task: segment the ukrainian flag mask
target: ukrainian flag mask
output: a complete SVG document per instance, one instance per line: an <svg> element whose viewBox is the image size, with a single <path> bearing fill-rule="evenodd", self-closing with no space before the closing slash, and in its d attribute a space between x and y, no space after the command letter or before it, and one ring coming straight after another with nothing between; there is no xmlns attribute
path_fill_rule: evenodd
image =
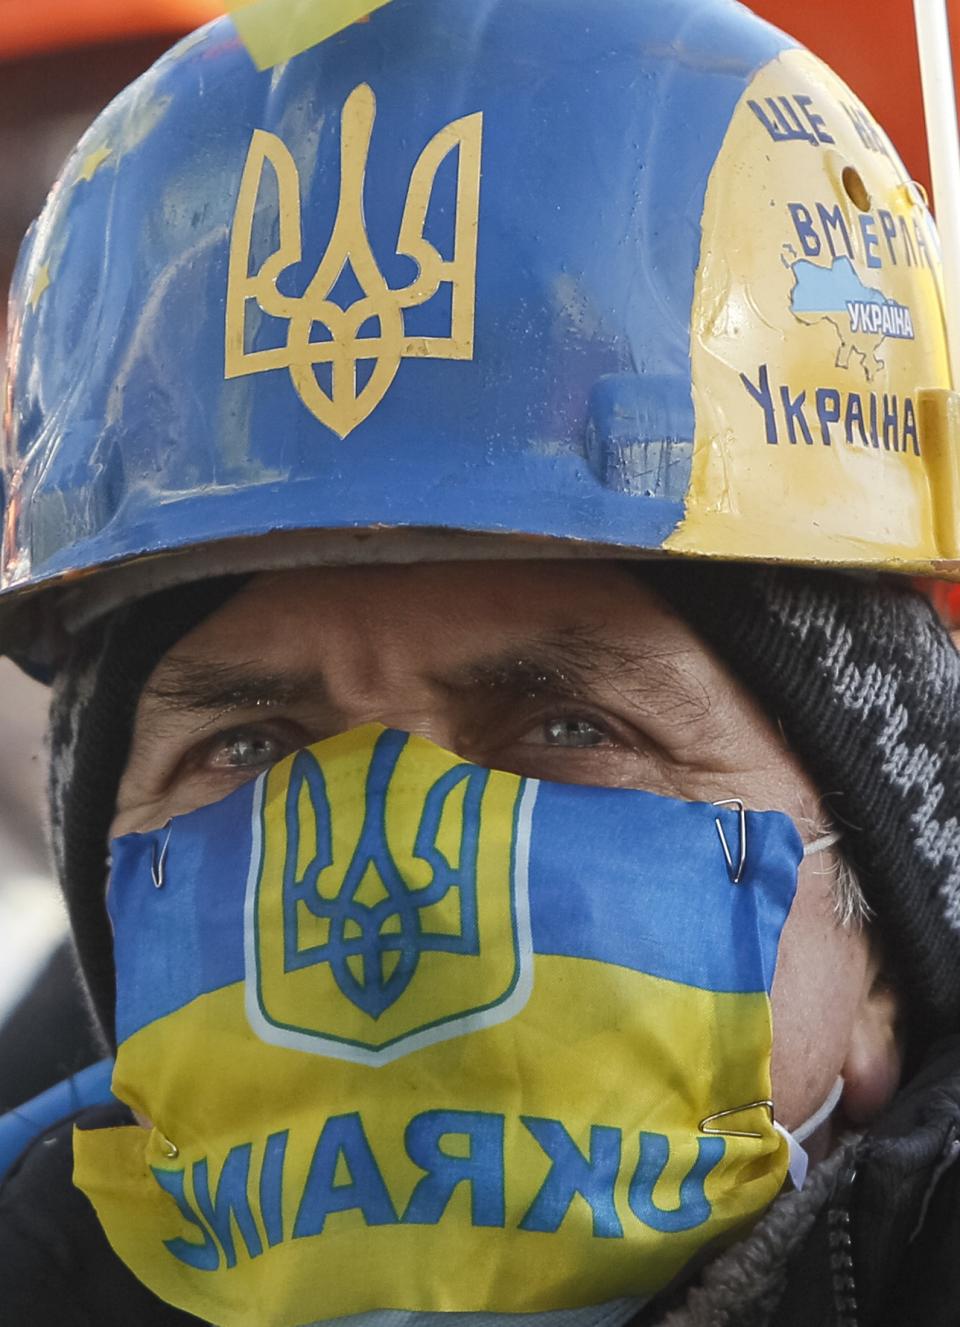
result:
<svg viewBox="0 0 960 1327"><path fill-rule="evenodd" d="M109 903L116 941L119 1046L113 1090L151 1124L75 1133L76 1183L89 1196L118 1255L161 1298L221 1327L293 1327L378 1310L538 1313L653 1295L708 1245L740 1233L778 1194L788 1170L788 1142L775 1130L770 1100L771 988L780 934L794 895L802 845L788 817L681 802L641 792L548 784L477 767L419 738L371 725L304 749L218 804L114 843Z"/></svg>

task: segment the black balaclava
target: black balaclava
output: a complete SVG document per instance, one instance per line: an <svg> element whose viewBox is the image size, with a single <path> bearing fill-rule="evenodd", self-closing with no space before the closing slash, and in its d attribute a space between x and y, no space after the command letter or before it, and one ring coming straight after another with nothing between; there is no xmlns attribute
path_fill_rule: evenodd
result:
<svg viewBox="0 0 960 1327"><path fill-rule="evenodd" d="M182 638L224 604L248 579L241 576L228 576L157 592L91 625L76 637L69 656L54 682L49 729L50 753L49 797L51 842L82 974L96 1018L110 1046L114 1044L115 985L112 934L105 907L109 830L113 819L120 781L128 758L137 706L144 686L161 658Z"/></svg>
<svg viewBox="0 0 960 1327"><path fill-rule="evenodd" d="M960 654L927 599L901 580L856 577L840 573L711 563L661 566L652 581L658 591L698 632L781 726L788 742L812 778L843 835L843 852L855 870L884 942L885 955L907 1006L911 1055L936 1037L960 1030Z"/></svg>
<svg viewBox="0 0 960 1327"><path fill-rule="evenodd" d="M844 851L858 875L911 1012L913 1045L960 1028L960 656L926 600L903 584L830 572L706 563L634 563L640 576L703 637L781 726L844 832ZM141 689L164 653L245 583L236 576L167 590L120 610L79 637L55 687L52 715L51 825L56 857L85 980L100 1024L111 1040L114 1026L114 979L111 938L104 902L108 832Z"/></svg>

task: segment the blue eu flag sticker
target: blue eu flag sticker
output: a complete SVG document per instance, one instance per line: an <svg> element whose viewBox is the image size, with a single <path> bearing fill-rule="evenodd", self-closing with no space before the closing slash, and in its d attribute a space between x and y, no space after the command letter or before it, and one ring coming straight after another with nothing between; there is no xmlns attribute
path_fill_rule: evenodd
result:
<svg viewBox="0 0 960 1327"><path fill-rule="evenodd" d="M247 1010L255 1032L272 1044L367 1064L383 1064L422 1047L505 1021L525 1006L533 983L527 884L530 826L537 785L513 775L478 768L414 736L370 726L303 750L267 774L256 792L254 841L245 918Z"/></svg>

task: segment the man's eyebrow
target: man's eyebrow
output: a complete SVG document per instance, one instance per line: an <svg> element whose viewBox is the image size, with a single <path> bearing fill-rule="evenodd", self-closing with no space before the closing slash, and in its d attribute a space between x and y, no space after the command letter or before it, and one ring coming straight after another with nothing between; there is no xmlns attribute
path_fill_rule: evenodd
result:
<svg viewBox="0 0 960 1327"><path fill-rule="evenodd" d="M198 661L171 655L165 662L159 675L145 688L144 697L175 711L219 715L250 708L267 708L290 704L307 697L312 699L325 697L327 689L319 672L299 673L283 673L266 670L257 661L223 662Z"/></svg>
<svg viewBox="0 0 960 1327"><path fill-rule="evenodd" d="M600 628L573 626L519 641L430 675L429 679L438 689L456 693L483 691L502 700L548 696L576 699L604 687L619 693L634 706L654 708L663 713L673 710L709 710L709 700L681 662L677 652L667 652L609 638ZM280 707L300 702L329 703L329 691L320 670L285 672L267 669L257 660L211 662L170 655L144 692L145 698L173 711L217 717L239 710Z"/></svg>
<svg viewBox="0 0 960 1327"><path fill-rule="evenodd" d="M221 715L234 710L283 706L307 697L313 699L326 697L325 681L318 672L288 674L266 670L256 661L203 662L170 655L156 678L145 688L145 697L172 711ZM588 645L578 633L570 632L513 645L508 649L465 662L430 678L432 684L449 691L489 690L505 694L532 694L548 690L553 694L581 694L600 663L610 667L608 652Z"/></svg>
<svg viewBox="0 0 960 1327"><path fill-rule="evenodd" d="M702 688L680 662L679 654L612 639L599 629L583 626L570 626L465 663L433 680L440 686L454 690L486 689L504 696L524 696L532 698L542 694L573 699L604 686L621 694L634 705L655 706L662 710L690 707L691 703L709 710L709 704Z"/></svg>

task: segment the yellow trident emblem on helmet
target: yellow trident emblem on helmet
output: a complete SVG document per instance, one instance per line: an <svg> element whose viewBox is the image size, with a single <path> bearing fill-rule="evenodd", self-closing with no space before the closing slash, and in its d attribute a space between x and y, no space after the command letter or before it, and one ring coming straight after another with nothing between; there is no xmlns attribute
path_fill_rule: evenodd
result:
<svg viewBox="0 0 960 1327"><path fill-rule="evenodd" d="M277 287L283 272L303 260L300 175L292 154L279 137L260 129L254 132L241 182L232 229L226 309L226 375L228 379L286 368L302 401L322 423L343 439L381 403L405 357L469 360L473 358L482 130L482 112L449 123L428 143L413 169L399 232L397 252L418 264L418 275L408 287L390 289L371 247L364 216L364 184L376 109L374 90L364 83L353 90L343 108L341 135L341 184L339 206L328 248L303 296L285 296ZM453 255L446 259L425 237L427 215L440 166L458 148ZM275 173L279 212L279 245L251 275L255 221L267 163ZM407 336L403 311L428 303L446 282L451 286L450 336ZM265 315L288 322L287 344L275 349L247 350L251 300ZM330 297L348 265L363 291L362 298L344 309ZM330 363L330 392L320 384L315 366ZM373 362L373 370L362 388L358 384L359 362ZM313 336L317 327L325 332L324 340Z"/></svg>

